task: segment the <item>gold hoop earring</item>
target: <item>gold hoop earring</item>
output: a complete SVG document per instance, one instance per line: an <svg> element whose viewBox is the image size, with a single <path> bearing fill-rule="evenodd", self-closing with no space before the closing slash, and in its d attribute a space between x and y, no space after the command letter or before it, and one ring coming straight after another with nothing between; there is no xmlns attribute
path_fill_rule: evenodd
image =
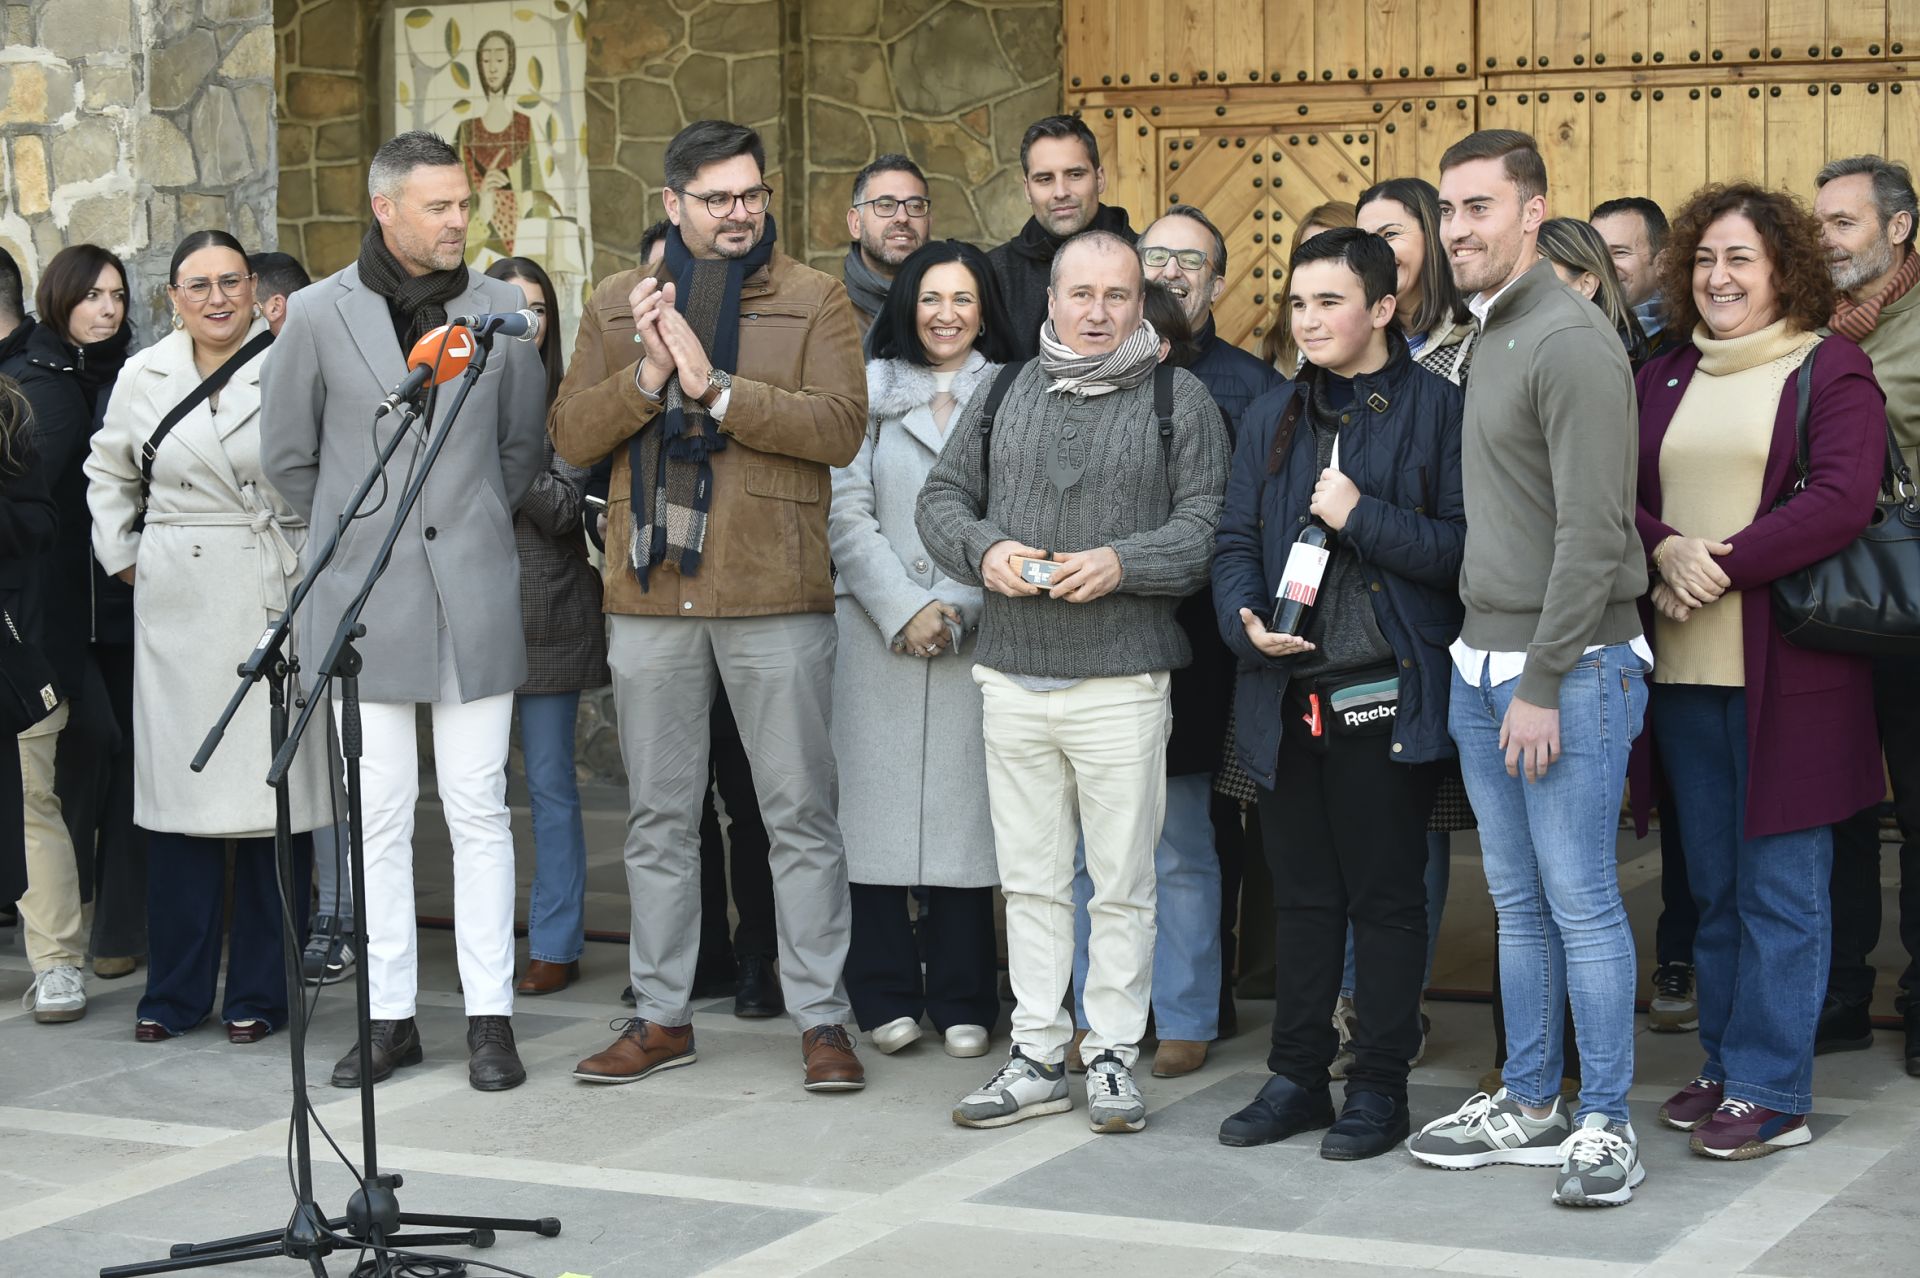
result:
<svg viewBox="0 0 1920 1278"><path fill-rule="evenodd" d="M184 323L181 315L177 310L172 314L171 325L174 330L178 331L184 328Z"/></svg>
<svg viewBox="0 0 1920 1278"><path fill-rule="evenodd" d="M252 313L255 319L265 319L265 312L263 306L257 302L252 305Z"/></svg>

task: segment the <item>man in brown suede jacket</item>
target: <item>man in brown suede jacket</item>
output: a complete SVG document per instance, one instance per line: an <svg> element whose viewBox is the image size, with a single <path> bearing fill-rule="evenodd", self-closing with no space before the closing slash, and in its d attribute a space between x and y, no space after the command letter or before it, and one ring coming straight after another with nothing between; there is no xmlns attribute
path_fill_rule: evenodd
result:
<svg viewBox="0 0 1920 1278"><path fill-rule="evenodd" d="M754 131L725 121L696 121L667 148L663 200L673 226L662 263L608 278L591 297L549 424L557 453L583 467L612 455L605 583L609 652L631 802L625 856L632 911L630 964L637 1011L616 1042L575 1068L580 1080L620 1084L696 1060L690 1002L700 923L698 819L708 770L708 714L717 686L724 686L745 741L772 849L781 985L801 1038L807 1090L855 1090L865 1081L845 1024L852 1019L843 980L850 910L828 725L835 638L827 533L830 468L853 459L866 425L865 381L856 316L842 284L775 250L762 141Z"/></svg>

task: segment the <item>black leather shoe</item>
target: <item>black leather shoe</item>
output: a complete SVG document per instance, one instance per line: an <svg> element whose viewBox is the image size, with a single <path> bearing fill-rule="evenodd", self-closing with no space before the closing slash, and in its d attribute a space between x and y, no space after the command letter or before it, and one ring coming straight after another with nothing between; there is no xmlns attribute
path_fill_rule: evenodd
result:
<svg viewBox="0 0 1920 1278"><path fill-rule="evenodd" d="M692 999L715 999L728 997L736 994L737 970L735 962L730 958L710 961L704 959L697 961L691 993Z"/></svg>
<svg viewBox="0 0 1920 1278"><path fill-rule="evenodd" d="M1219 1130L1219 1140L1224 1145L1239 1147L1255 1146L1280 1141L1305 1131L1327 1128L1335 1121L1329 1092L1324 1087L1310 1092L1282 1076L1275 1075L1263 1086L1252 1103L1223 1121Z"/></svg>
<svg viewBox="0 0 1920 1278"><path fill-rule="evenodd" d="M628 1006L637 1006L637 1000L633 985L629 984L623 988L621 995L621 1001Z"/></svg>
<svg viewBox="0 0 1920 1278"><path fill-rule="evenodd" d="M414 1018L395 1020L375 1020L371 1022L372 1081L378 1083L390 1077L396 1068L418 1064L423 1060L423 1053ZM346 1089L358 1088L362 1080L357 1043L337 1062L330 1080L333 1087Z"/></svg>
<svg viewBox="0 0 1920 1278"><path fill-rule="evenodd" d="M1904 1012L1904 1061L1906 1072L1911 1076L1920 1078L1920 1007L1910 1001Z"/></svg>
<svg viewBox="0 0 1920 1278"><path fill-rule="evenodd" d="M745 955L738 958L738 974L735 989L734 1013L737 1017L759 1019L770 1018L783 1014L786 1010L771 956Z"/></svg>
<svg viewBox="0 0 1920 1278"><path fill-rule="evenodd" d="M1825 1000L1817 1023L1814 1054L1820 1055L1844 1051L1867 1050L1874 1044L1869 1004L1842 999L1830 993Z"/></svg>
<svg viewBox="0 0 1920 1278"><path fill-rule="evenodd" d="M1393 1150L1408 1138L1410 1131L1409 1109L1404 1098L1398 1100L1383 1093L1374 1091L1349 1091L1340 1115L1323 1137L1320 1149L1321 1158L1340 1161L1353 1161L1375 1157Z"/></svg>
<svg viewBox="0 0 1920 1278"><path fill-rule="evenodd" d="M469 1080L474 1090L499 1091L515 1088L526 1080L526 1072L517 1053L510 1017L497 1015L468 1016Z"/></svg>

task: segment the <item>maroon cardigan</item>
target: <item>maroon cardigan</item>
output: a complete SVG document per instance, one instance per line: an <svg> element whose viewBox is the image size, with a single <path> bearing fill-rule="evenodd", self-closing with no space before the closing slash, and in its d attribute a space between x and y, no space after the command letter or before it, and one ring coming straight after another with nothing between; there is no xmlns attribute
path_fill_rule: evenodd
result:
<svg viewBox="0 0 1920 1278"><path fill-rule="evenodd" d="M1885 462L1885 398L1873 376L1871 361L1854 341L1832 335L1818 346L1808 421L1809 482L1779 511L1773 507L1794 483L1797 376L1788 380L1778 408L1755 521L1728 539L1734 551L1716 561L1742 595L1743 640L1748 718L1749 779L1744 830L1755 837L1817 827L1850 816L1881 799L1884 785L1872 698L1871 662L1864 658L1797 647L1784 639L1773 621L1771 582L1837 552L1859 535L1871 517ZM1640 440L1636 525L1648 553L1676 530L1661 521L1660 452L1665 435L1702 355L1690 342L1646 363L1636 376ZM1644 833L1645 812L1652 793L1648 733L1642 733L1632 768L1635 816Z"/></svg>

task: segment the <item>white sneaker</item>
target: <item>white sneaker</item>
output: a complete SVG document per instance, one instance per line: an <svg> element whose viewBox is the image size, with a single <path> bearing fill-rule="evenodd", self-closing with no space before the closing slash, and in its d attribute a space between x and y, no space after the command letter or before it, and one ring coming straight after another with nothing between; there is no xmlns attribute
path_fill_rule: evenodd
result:
<svg viewBox="0 0 1920 1278"><path fill-rule="evenodd" d="M1106 1133L1137 1132L1144 1128L1146 1117L1144 1100L1127 1066L1111 1051L1102 1053L1088 1064L1086 1079L1090 1126L1095 1132Z"/></svg>
<svg viewBox="0 0 1920 1278"><path fill-rule="evenodd" d="M1615 1206L1631 1202L1634 1188L1646 1179L1646 1168L1637 1159L1637 1140L1630 1123L1611 1121L1602 1113L1587 1113L1559 1148L1563 1160L1552 1201L1570 1206Z"/></svg>
<svg viewBox="0 0 1920 1278"><path fill-rule="evenodd" d="M970 1058L982 1056L987 1052L989 1044L989 1032L984 1026L970 1024L950 1026L944 1033L945 1049L948 1055L958 1058Z"/></svg>
<svg viewBox="0 0 1920 1278"><path fill-rule="evenodd" d="M84 1017L87 1005L83 974L77 965L58 965L38 974L22 998L22 1007L32 1010L34 1020L39 1023L59 1023L75 1021Z"/></svg>
<svg viewBox="0 0 1920 1278"><path fill-rule="evenodd" d="M995 1128L1043 1115L1064 1112L1072 1107L1064 1065L1044 1065L1027 1058L1016 1044L1011 1050L1008 1060L984 1086L963 1098L952 1112L953 1121L960 1126L979 1128Z"/></svg>
<svg viewBox="0 0 1920 1278"><path fill-rule="evenodd" d="M922 1032L917 1019L909 1017L901 1017L884 1024L868 1033L868 1039L882 1054L892 1054L917 1040Z"/></svg>

